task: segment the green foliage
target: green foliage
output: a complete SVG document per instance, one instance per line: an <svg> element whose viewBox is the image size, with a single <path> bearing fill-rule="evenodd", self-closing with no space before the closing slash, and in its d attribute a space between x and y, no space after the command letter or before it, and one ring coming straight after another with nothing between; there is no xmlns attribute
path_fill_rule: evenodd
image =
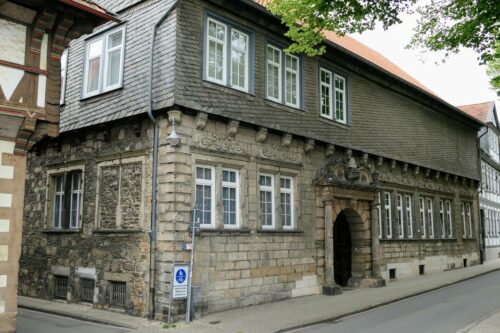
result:
<svg viewBox="0 0 500 333"><path fill-rule="evenodd" d="M500 96L500 42L496 44L496 56L492 59L488 61L487 62L487 73L488 75L491 79L490 83L495 91L496 91L497 95Z"/></svg>
<svg viewBox="0 0 500 333"><path fill-rule="evenodd" d="M404 13L418 13L419 17L414 35L408 47L421 47L434 51L445 51L446 55L458 52L461 47L471 48L478 53L480 62L488 64L492 85L498 89L500 84L500 71L499 67L500 51L500 0L435 0L421 1L419 5L416 0L270 0L268 7L272 13L281 17L283 23L287 26L288 30L286 34L293 42L288 48L289 52L303 53L310 56L320 55L325 52L323 31L332 31L341 36L352 33L360 33L374 28L376 23L382 23L384 29L401 22L400 15Z"/></svg>
<svg viewBox="0 0 500 333"><path fill-rule="evenodd" d="M382 22L384 29L401 21L398 16L401 12L408 11L415 0L402 0L396 1L388 0L272 0L268 7L276 15L280 16L283 22L289 29L286 34L293 42L287 50L291 52L304 53L310 56L320 55L326 50L320 43L325 40L322 31L333 31L339 35L366 31L374 28L376 22Z"/></svg>

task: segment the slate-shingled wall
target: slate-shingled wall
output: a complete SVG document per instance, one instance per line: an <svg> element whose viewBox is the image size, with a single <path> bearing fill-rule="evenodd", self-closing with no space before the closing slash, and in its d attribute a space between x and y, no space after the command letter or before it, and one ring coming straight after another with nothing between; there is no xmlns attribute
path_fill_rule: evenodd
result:
<svg viewBox="0 0 500 333"><path fill-rule="evenodd" d="M476 131L407 97L356 73L354 63L347 64L355 70L340 65L346 58L339 53L330 53L329 57L334 61L304 57L305 111L298 110L265 100L265 48L268 40L286 42L283 38L269 31L268 27L258 26L254 23L257 19L243 6L238 6L242 16L236 16L224 8L213 5L207 1L185 0L180 3L178 14L179 18L177 32L176 103L224 116L344 146L352 147L363 151L477 179ZM255 33L255 95L251 95L202 80L204 15L207 10L234 21ZM319 95L318 83L319 61L346 74L348 82L349 127L319 117Z"/></svg>
<svg viewBox="0 0 500 333"><path fill-rule="evenodd" d="M119 16L126 28L125 53L123 79L123 87L108 93L81 100L85 39L81 38L72 42L69 47L67 82L65 105L61 111L60 126L62 132L98 124L138 114L147 112L149 53L151 36L153 26L174 1L173 0L163 1L156 0L143 2L125 11ZM175 51L176 11L174 10L160 27L157 35L154 62L154 108L159 110L173 104L174 69ZM95 34L117 24L113 23L104 25L97 29Z"/></svg>

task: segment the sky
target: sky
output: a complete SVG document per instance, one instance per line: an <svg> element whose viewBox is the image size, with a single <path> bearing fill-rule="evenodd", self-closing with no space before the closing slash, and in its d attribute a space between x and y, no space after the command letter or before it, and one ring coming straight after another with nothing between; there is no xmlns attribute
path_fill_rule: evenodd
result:
<svg viewBox="0 0 500 333"><path fill-rule="evenodd" d="M443 53L409 49L405 49L413 34L413 28L416 24L416 16L407 15L402 17L403 23L390 27L386 32L381 26L372 31L368 31L362 34L353 34L352 37L380 53L416 79L450 104L457 106L496 100L496 95L491 89L486 71L486 66L480 66L475 51L468 49L463 49L457 54L452 54L442 63Z"/></svg>

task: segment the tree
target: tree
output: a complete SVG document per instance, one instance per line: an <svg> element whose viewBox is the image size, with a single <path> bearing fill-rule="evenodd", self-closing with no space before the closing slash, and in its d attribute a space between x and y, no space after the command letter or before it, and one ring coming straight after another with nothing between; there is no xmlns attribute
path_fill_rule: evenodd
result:
<svg viewBox="0 0 500 333"><path fill-rule="evenodd" d="M281 17L283 23L288 27L286 35L293 41L288 50L292 52L301 52L310 56L321 55L325 50L323 43L324 39L322 31L332 31L342 36L346 34L357 33L373 29L376 23L380 22L385 29L393 25L401 22L400 16L404 13L418 13L419 17L415 33L408 47L421 47L434 51L446 51L446 54L459 52L460 47L471 48L477 52L481 63L494 62L498 63L500 56L499 49L494 47L500 40L500 0L433 0L417 3L418 0L268 0L268 8L275 14ZM492 79L496 82L500 81L498 70Z"/></svg>
<svg viewBox="0 0 500 333"><path fill-rule="evenodd" d="M487 62L487 73L488 75L491 79L490 83L493 88L496 92L499 97L500 95L500 57L497 56L497 57ZM500 54L500 42L496 44L496 55Z"/></svg>

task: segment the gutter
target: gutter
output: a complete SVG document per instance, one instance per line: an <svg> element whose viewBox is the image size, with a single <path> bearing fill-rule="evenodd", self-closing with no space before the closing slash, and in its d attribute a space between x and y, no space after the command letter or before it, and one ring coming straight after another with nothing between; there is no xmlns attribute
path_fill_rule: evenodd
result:
<svg viewBox="0 0 500 333"><path fill-rule="evenodd" d="M486 131L477 138L478 165L479 175L479 181L480 179L478 194L478 212L479 230L478 234L479 244L480 264L483 264L485 260L485 246L484 223L483 225L484 217L481 211L479 199L479 194L483 192L483 182L481 168L481 146L480 139L484 136L489 132L489 128L487 124L485 124Z"/></svg>
<svg viewBox="0 0 500 333"><path fill-rule="evenodd" d="M148 90L148 115L153 124L154 129L153 134L153 151L152 174L152 187L151 220L150 243L150 271L149 276L150 282L148 319L153 320L155 316L155 283L157 240L157 175L158 153L159 131L158 124L153 114L153 98L152 94L153 68L153 57L155 41L155 37L160 26L166 19L178 3L178 0L174 1L154 26L151 38L151 45L149 57Z"/></svg>

